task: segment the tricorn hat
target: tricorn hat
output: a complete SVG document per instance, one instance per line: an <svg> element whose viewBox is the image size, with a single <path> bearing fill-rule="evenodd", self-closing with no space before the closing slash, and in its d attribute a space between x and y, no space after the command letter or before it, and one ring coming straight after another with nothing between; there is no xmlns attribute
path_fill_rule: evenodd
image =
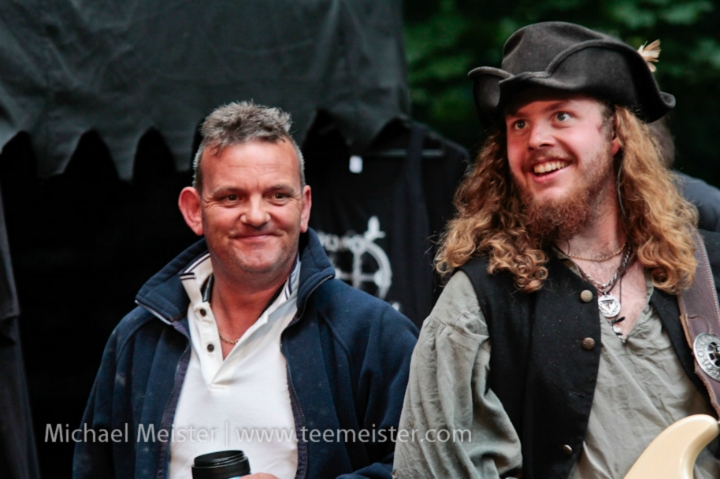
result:
<svg viewBox="0 0 720 479"><path fill-rule="evenodd" d="M473 69L468 75L474 81L474 97L477 112L484 126L488 126L501 117L506 103L516 92L532 87L543 87L555 90L588 94L602 100L630 108L638 117L646 122L656 121L676 105L674 95L659 91L649 67L642 55L630 46L610 36L573 24L561 22L544 22L527 26L514 33L505 43L501 68L481 67Z"/></svg>

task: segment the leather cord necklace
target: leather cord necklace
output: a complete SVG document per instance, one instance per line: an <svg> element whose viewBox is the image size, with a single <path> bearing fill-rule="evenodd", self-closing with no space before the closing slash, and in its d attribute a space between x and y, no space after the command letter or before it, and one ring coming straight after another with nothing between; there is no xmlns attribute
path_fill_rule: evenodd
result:
<svg viewBox="0 0 720 479"><path fill-rule="evenodd" d="M621 305L620 300L610 293L613 288L625 273L631 264L632 252L632 248L627 248L621 262L612 278L605 283L599 283L588 275L578 265L578 268L582 277L596 287L600 294L598 298L598 306L601 313L610 323L614 332L620 339L624 341L620 332L619 326L616 325L625 319L625 317L617 318L621 310Z"/></svg>

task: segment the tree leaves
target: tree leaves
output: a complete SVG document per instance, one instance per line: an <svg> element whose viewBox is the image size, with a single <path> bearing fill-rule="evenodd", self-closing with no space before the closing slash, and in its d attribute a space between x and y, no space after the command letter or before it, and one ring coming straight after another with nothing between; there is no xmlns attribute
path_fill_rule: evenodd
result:
<svg viewBox="0 0 720 479"><path fill-rule="evenodd" d="M447 136L462 144L473 145L477 142L479 125L473 111L471 85L466 76L469 70L478 66L500 66L504 41L517 29L530 23L555 20L573 22L616 36L636 48L647 42L660 38L663 50L655 77L663 90L675 94L679 103L674 113L676 141L683 165L708 181L720 185L720 163L715 143L720 136L720 110L708 106L720 104L720 14L713 1L705 0L549 0L414 0L405 2L406 16L406 42L411 90L415 117L434 126Z"/></svg>

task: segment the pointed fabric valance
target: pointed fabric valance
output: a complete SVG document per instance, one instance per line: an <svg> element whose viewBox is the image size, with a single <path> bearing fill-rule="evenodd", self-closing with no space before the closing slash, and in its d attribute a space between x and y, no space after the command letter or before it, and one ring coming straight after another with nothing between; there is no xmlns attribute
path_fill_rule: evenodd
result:
<svg viewBox="0 0 720 479"><path fill-rule="evenodd" d="M212 108L229 101L252 99L257 103L282 107L293 115L296 140L301 142L318 109L328 110L353 148L361 151L388 120L409 115L409 101L402 35L401 1L397 0L253 0L208 2L203 0L6 0L0 8L0 141L3 145L20 131L29 132L38 163L38 175L46 177L63 172L82 134L94 129L108 146L121 178L131 178L136 147L141 136L151 128L158 130L172 152L179 169L187 169L197 125Z"/></svg>

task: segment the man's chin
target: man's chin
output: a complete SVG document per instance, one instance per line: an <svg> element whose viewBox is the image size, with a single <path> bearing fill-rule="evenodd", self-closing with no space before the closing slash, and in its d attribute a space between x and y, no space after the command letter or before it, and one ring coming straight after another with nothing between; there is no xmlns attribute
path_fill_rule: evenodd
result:
<svg viewBox="0 0 720 479"><path fill-rule="evenodd" d="M568 239L581 230L588 222L591 213L588 199L581 195L572 197L564 196L543 201L533 201L526 203L525 210L528 231L531 235L552 241Z"/></svg>
<svg viewBox="0 0 720 479"><path fill-rule="evenodd" d="M256 254L244 255L243 257L237 258L236 265L245 275L256 275L258 278L263 277L273 276L277 274L289 272L288 269L291 269L294 256L290 257L272 256L264 256L259 252Z"/></svg>
<svg viewBox="0 0 720 479"><path fill-rule="evenodd" d="M249 274L264 275L269 274L280 269L277 262L270 262L254 261L250 262L244 261L239 263L240 269L245 273Z"/></svg>

